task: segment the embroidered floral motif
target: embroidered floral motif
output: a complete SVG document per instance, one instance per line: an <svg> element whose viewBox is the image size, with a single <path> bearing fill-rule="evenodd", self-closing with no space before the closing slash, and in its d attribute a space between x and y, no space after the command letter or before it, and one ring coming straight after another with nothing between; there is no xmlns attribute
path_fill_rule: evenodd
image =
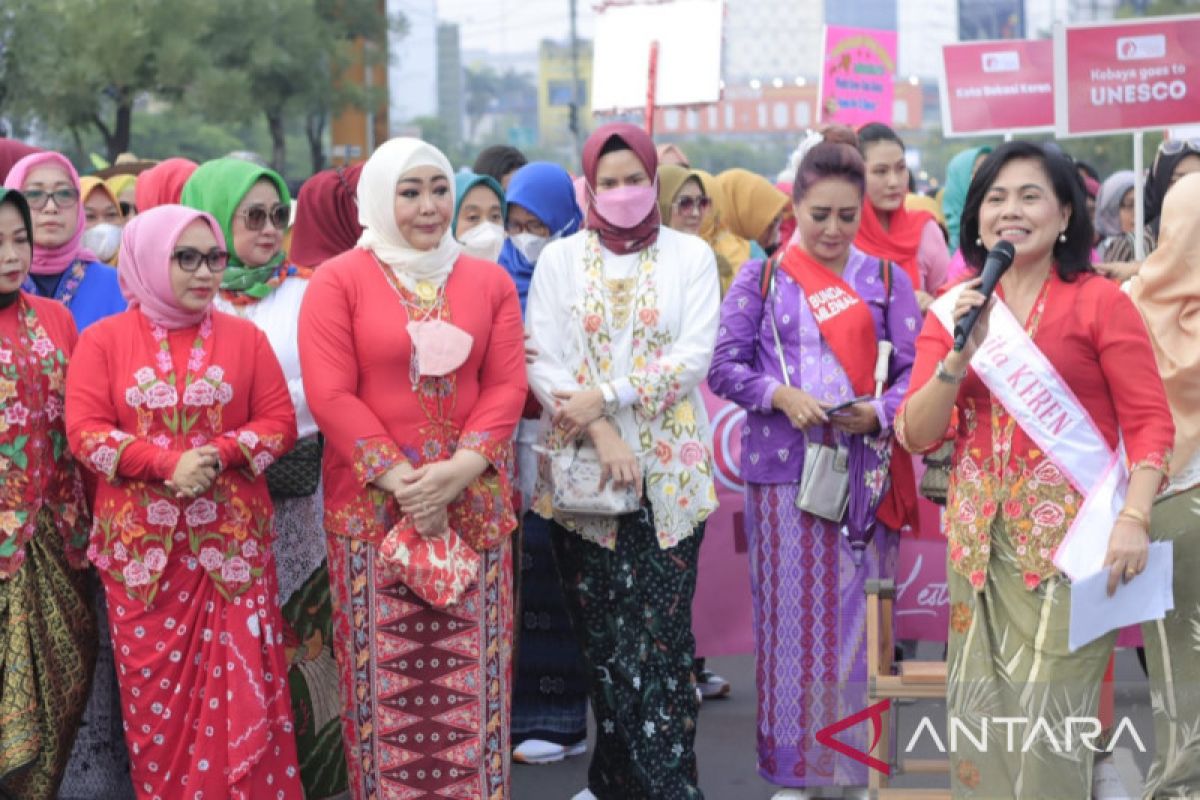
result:
<svg viewBox="0 0 1200 800"><path fill-rule="evenodd" d="M644 455L646 492L652 508L660 547L670 548L686 537L717 507L711 458L691 400L685 396L681 380L684 366L671 362L667 354L675 338L663 320L657 283L658 246L652 245L639 254L632 315L633 372L627 377L637 394L637 405L633 408L639 448ZM579 386L594 386L612 378L612 326L619 322L605 292L604 259L597 234L588 235L584 256L585 285L580 313L590 355L599 374L595 374L584 357L574 373ZM615 550L617 529L616 518L586 518L555 514L560 523L599 545ZM537 508L545 509L549 504L548 460L541 458ZM543 445L552 452L568 444L552 429L545 434Z"/></svg>
<svg viewBox="0 0 1200 800"><path fill-rule="evenodd" d="M380 437L356 441L353 462L356 480L363 485L369 484L405 459L394 443L387 439Z"/></svg>
<svg viewBox="0 0 1200 800"><path fill-rule="evenodd" d="M52 513L58 532L62 535L69 564L78 568L86 565L84 554L87 541L87 518L80 475L67 447L63 417L63 392L66 357L45 331L32 305L22 298L17 309L18 333L13 339L0 338L0 404L5 412L0 416L0 580L15 575L25 560L25 546L34 533L39 511L45 507Z"/></svg>

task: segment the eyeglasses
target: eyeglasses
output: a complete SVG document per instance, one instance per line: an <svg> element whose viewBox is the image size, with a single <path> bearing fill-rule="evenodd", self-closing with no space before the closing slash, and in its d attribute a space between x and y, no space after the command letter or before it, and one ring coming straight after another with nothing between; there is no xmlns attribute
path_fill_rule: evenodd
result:
<svg viewBox="0 0 1200 800"><path fill-rule="evenodd" d="M549 229L545 224L538 220L532 220L522 223L510 218L506 224L505 229L510 236L515 236L524 233L528 233L538 236L549 236Z"/></svg>
<svg viewBox="0 0 1200 800"><path fill-rule="evenodd" d="M184 272L193 273L199 270L201 264L206 265L211 273L222 273L228 266L229 252L218 249L213 249L205 253L191 247L185 247L174 250L171 257Z"/></svg>
<svg viewBox="0 0 1200 800"><path fill-rule="evenodd" d="M72 188L63 188L48 192L43 190L33 189L22 192L31 210L40 210L44 208L49 200L53 200L57 208L62 209L73 208L79 200L79 192Z"/></svg>
<svg viewBox="0 0 1200 800"><path fill-rule="evenodd" d="M694 209L699 213L704 214L711 206L711 199L706 196L684 196L679 198L675 201L674 206L680 213L687 214L691 213Z"/></svg>
<svg viewBox="0 0 1200 800"><path fill-rule="evenodd" d="M1159 152L1164 155L1175 155L1186 150L1195 153L1200 154L1200 138L1194 138L1192 139L1169 139L1162 142L1159 148Z"/></svg>
<svg viewBox="0 0 1200 800"><path fill-rule="evenodd" d="M273 227L281 231L286 229L290 216L290 207L283 204L277 204L268 209L265 205L256 204L250 206L238 213L238 216L244 219L247 229L251 231L262 231L269 219Z"/></svg>

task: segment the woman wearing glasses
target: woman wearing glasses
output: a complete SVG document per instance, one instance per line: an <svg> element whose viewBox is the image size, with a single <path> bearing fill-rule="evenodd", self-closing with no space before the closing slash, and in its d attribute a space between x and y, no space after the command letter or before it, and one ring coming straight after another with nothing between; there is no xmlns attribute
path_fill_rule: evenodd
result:
<svg viewBox="0 0 1200 800"><path fill-rule="evenodd" d="M531 510L537 475L537 456L534 451L538 436L541 406L530 393L517 434L518 477L522 496L522 517L520 595L520 643L515 680L512 729L513 759L521 763L545 765L586 751L587 721L587 691L579 647L571 628L554 559L548 522ZM533 162L519 168L509 181L506 230L508 235L498 261L514 279L524 313L529 286L542 252L549 243L576 233L582 221L571 178L561 166L545 162Z"/></svg>
<svg viewBox="0 0 1200 800"><path fill-rule="evenodd" d="M76 464L65 447L63 382L66 365L78 337L69 313L57 303L20 291L32 261L32 225L29 207L19 192L0 189L0 400L5 412L0 418L0 596L0 778L0 796L47 800L56 796L86 702L96 653L96 622L91 609L84 554L90 521Z"/></svg>
<svg viewBox="0 0 1200 800"><path fill-rule="evenodd" d="M699 173L674 164L665 164L658 167L658 195L660 214L665 224L673 229L681 232L699 236L706 217L712 213L712 200L705 192Z"/></svg>
<svg viewBox="0 0 1200 800"><path fill-rule="evenodd" d="M228 258L221 229L212 216L171 204L139 215L125 227L119 263L130 310L96 324L81 337L67 379L67 434L76 459L99 478L88 555L106 590L135 790L140 798L187 796L250 798L302 797L294 738L274 565L272 505L262 473L296 441L295 417L284 377L266 336L248 322L212 309Z"/></svg>
<svg viewBox="0 0 1200 800"><path fill-rule="evenodd" d="M221 290L214 300L215 309L247 319L264 332L282 368L296 415L299 439L295 448L266 476L275 512L275 557L289 671L297 723L296 740L304 770L306 797L324 798L345 791L345 774L338 730L337 672L332 650L332 613L325 557L322 492L319 484L322 446L316 425L305 399L297 342L299 312L312 273L287 264L282 248L290 210L290 197L283 179L272 170L242 159L227 157L203 163L185 183L181 203L214 216L230 246L229 265L221 276Z"/></svg>
<svg viewBox="0 0 1200 800"><path fill-rule="evenodd" d="M86 216L81 197L80 178L69 160L57 152L40 152L24 157L14 165L5 180L5 187L22 191L32 212L34 254L29 276L23 289L31 293L60 301L70 310L80 332L96 321L125 310L125 301L118 286L116 270L98 261L93 253L81 245L86 226Z"/></svg>

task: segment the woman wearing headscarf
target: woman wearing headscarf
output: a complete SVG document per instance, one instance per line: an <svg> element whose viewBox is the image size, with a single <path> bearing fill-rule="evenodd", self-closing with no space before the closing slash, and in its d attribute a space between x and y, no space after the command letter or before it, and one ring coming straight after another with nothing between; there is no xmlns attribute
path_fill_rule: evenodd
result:
<svg viewBox="0 0 1200 800"><path fill-rule="evenodd" d="M135 186L135 206L139 214L160 205L180 203L185 184L199 166L188 158L168 158L139 174Z"/></svg>
<svg viewBox="0 0 1200 800"><path fill-rule="evenodd" d="M90 523L80 474L65 445L63 382L77 336L71 316L61 305L20 290L32 261L33 226L29 207L20 193L0 188L0 399L6 413L0 420L0 594L0 778L0 795L31 800L51 800L56 797L88 697L96 654L97 629L87 580L85 551Z"/></svg>
<svg viewBox="0 0 1200 800"><path fill-rule="evenodd" d="M361 163L322 171L309 178L300 189L296 205L289 259L300 267L312 269L354 247L364 231L359 220L356 192L362 168Z"/></svg>
<svg viewBox="0 0 1200 800"><path fill-rule="evenodd" d="M598 727L596 748L589 772L589 788L578 797L699 797L694 741L698 701L690 680L694 647L690 616L703 523L716 506L705 406L697 388L707 373L717 329L719 282L712 251L699 239L662 227L654 181L657 155L648 134L633 125L617 124L600 127L583 146L583 169L591 198L586 230L551 244L542 253L530 287L526 324L538 357L529 369L530 382L543 408L543 475L535 510L552 518L551 537L566 593L568 610L590 670L589 696ZM562 509L578 507L553 498L569 491L570 473L551 468L551 461L591 443L603 487L614 491L606 513L580 515Z"/></svg>
<svg viewBox="0 0 1200 800"><path fill-rule="evenodd" d="M100 224L106 224L120 226L124 224L124 220L118 200L103 180L94 176L87 176L80 179L80 197L84 208L86 225L89 229Z"/></svg>
<svg viewBox="0 0 1200 800"><path fill-rule="evenodd" d="M1183 177L1164 197L1157 246L1130 283L1130 293L1147 326L1174 419L1176 432L1170 478L1154 506L1150 535L1152 541L1173 541L1175 607L1164 619L1142 624L1152 694L1162 701L1153 703L1156 750L1145 788L1146 796L1200 796L1200 744L1187 732L1200 716L1200 653L1195 646L1198 602L1195 577L1200 571L1200 529L1195 510L1200 501L1200 349L1196 345L1200 332L1200 230L1195 212L1200 205L1200 174Z"/></svg>
<svg viewBox="0 0 1200 800"><path fill-rule="evenodd" d="M15 164L5 180L5 187L22 191L30 205L33 221L34 256L29 276L24 287L27 292L58 300L70 310L77 326L81 332L96 321L125 310L126 304L118 285L116 270L96 260L95 255L81 245L87 221L81 199L80 180L71 162L57 152L40 152L25 157Z"/></svg>
<svg viewBox="0 0 1200 800"><path fill-rule="evenodd" d="M538 439L541 406L530 394L517 433L518 478L523 503L519 592L519 646L515 677L512 724L513 758L520 763L547 764L586 751L587 725L586 683L578 644L573 635L553 555L547 521L531 511L537 475L537 454L533 451ZM571 176L560 166L545 162L532 162L518 169L511 178L507 194L507 237L498 262L513 277L524 313L530 282L543 249L550 243L576 233L583 219L577 206Z"/></svg>
<svg viewBox="0 0 1200 800"><path fill-rule="evenodd" d="M933 215L926 211L910 210L905 203L910 177L903 141L889 126L871 122L858 131L858 146L866 166L866 189L861 224L855 242L856 247L866 253L895 263L905 271L916 293L922 311L927 308L946 280L949 257L944 236Z"/></svg>
<svg viewBox="0 0 1200 800"><path fill-rule="evenodd" d="M724 190L713 175L703 170L695 170L705 195L710 199L710 212L703 217L698 235L706 242L713 251L719 276L721 296L723 297L732 283L736 269L740 264L735 265L726 257L725 252L734 253L734 257L740 258L743 252L739 242L743 241L728 230L722 222L728 202Z"/></svg>
<svg viewBox="0 0 1200 800"><path fill-rule="evenodd" d="M464 251L471 256L495 262L505 241L506 202L504 192L495 178L463 171L455 176L456 188L453 230L454 236L463 246Z"/></svg>
<svg viewBox="0 0 1200 800"><path fill-rule="evenodd" d="M0 138L0 184L4 181L8 173L17 162L26 156L35 153L42 152L41 149L14 139Z"/></svg>
<svg viewBox="0 0 1200 800"><path fill-rule="evenodd" d="M214 310L212 303L228 256L220 226L209 214L169 204L135 217L125 228L120 257L121 283L131 309L89 328L81 338L67 378L67 432L75 458L99 478L88 557L98 570L107 595L134 787L139 798L191 795L238 798L299 797L301 792L288 691L273 553L272 506L263 474L296 440L295 418L284 377L266 336L250 323Z"/></svg>
<svg viewBox="0 0 1200 800"><path fill-rule="evenodd" d="M960 248L960 224L970 183L980 163L993 149L987 145L961 151L951 159L947 167L946 180L942 198L942 210L949 237L949 251L953 256Z"/></svg>
<svg viewBox="0 0 1200 800"><path fill-rule="evenodd" d="M136 206L136 186L140 173L131 173L129 174L115 174L105 179L105 184L108 189L122 207L122 212L126 218L131 218L139 212Z"/></svg>
<svg viewBox="0 0 1200 800"><path fill-rule="evenodd" d="M1165 195L1172 186L1188 174L1200 171L1200 140L1177 139L1164 141L1159 147L1144 188L1144 217L1147 222L1142 233L1145 255L1152 253L1156 246L1160 224L1160 217ZM1106 270L1110 276L1124 279L1132 276L1137 270L1134 232L1130 231L1120 238L1112 242L1106 254L1106 261L1110 265L1127 262L1131 265L1123 270Z"/></svg>
<svg viewBox="0 0 1200 800"><path fill-rule="evenodd" d="M282 368L296 416L298 437L296 451L289 453L268 473L267 482L275 512L275 560L287 650L288 676L295 705L296 739L307 798L329 797L346 789L337 705L337 673L332 647L332 611L325 557L322 493L319 485L321 445L316 424L306 401L297 342L298 318L311 273L286 263L282 248L291 199L283 179L272 170L241 159L227 157L207 162L194 171L182 191L183 204L210 214L220 226L230 254L213 308L249 320L266 336Z"/></svg>
<svg viewBox="0 0 1200 800"><path fill-rule="evenodd" d="M299 340L307 399L325 437L325 519L335 617L334 638L341 678L344 737L352 797L450 795L507 798L509 781L509 723L513 610L511 536L517 525L512 503L512 439L527 392L520 304L513 282L499 265L464 255L451 230L454 204L453 170L443 153L417 138L396 138L382 145L364 165L358 187L359 218L365 229L358 247L325 263L315 274L301 310ZM479 554L459 595L434 605L418 571L406 568L399 553L423 549L421 545Z"/></svg>
<svg viewBox="0 0 1200 800"><path fill-rule="evenodd" d="M751 259L764 258L778 246L779 227L789 205L789 198L764 177L738 167L721 173L716 177L725 195L720 221L723 227L737 238L719 237L716 249L732 264L735 276L742 265Z"/></svg>

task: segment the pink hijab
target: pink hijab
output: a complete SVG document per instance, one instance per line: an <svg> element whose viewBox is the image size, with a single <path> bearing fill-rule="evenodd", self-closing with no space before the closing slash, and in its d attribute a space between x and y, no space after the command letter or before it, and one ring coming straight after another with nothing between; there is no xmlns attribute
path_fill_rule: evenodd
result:
<svg viewBox="0 0 1200 800"><path fill-rule="evenodd" d="M218 247L225 248L222 231L215 219L207 213L178 205L169 204L156 207L138 215L124 227L118 262L118 277L120 288L131 309L138 308L153 322L170 330L185 328L198 324L208 312L209 308L194 312L181 307L172 290L170 280L170 257L183 230L197 219L205 220L216 238Z"/></svg>
<svg viewBox="0 0 1200 800"><path fill-rule="evenodd" d="M74 235L70 240L55 248L47 248L34 244L31 273L35 275L52 275L64 273L76 260L89 261L98 260L92 252L81 245L86 226L86 219L82 196L76 204L77 223ZM81 192L80 180L77 172L69 160L58 152L46 151L27 155L14 164L4 182L6 188L23 191L23 186L29 173L39 166L50 163L63 169L76 192Z"/></svg>

